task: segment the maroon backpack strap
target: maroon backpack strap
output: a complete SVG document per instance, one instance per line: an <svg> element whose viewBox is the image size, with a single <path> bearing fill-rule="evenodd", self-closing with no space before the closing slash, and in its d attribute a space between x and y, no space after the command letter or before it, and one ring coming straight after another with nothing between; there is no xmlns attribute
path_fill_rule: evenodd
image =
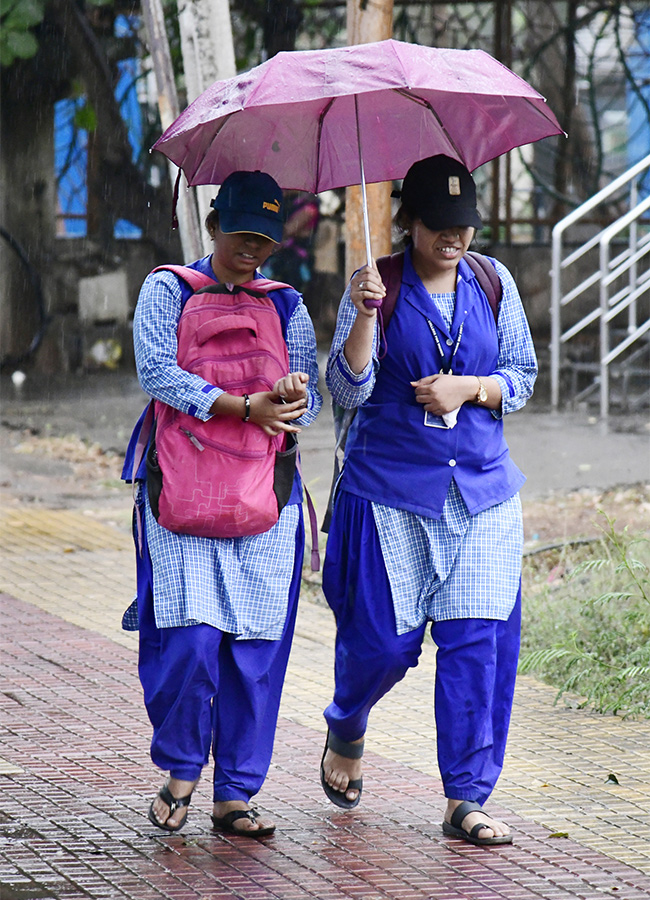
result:
<svg viewBox="0 0 650 900"><path fill-rule="evenodd" d="M391 317L394 311L397 299L400 291L403 271L404 257L404 253L400 252L388 256L380 257L376 262L379 272L386 289L386 293L381 306L384 329L388 326Z"/></svg>
<svg viewBox="0 0 650 900"><path fill-rule="evenodd" d="M488 300L496 322L498 319L498 312L499 306L502 296L502 284L494 266L487 257L475 251L467 251L464 257L475 275Z"/></svg>
<svg viewBox="0 0 650 900"><path fill-rule="evenodd" d="M380 257L376 262L379 273L386 288L386 295L377 308L380 337L380 351L377 359L383 359L388 349L386 331L394 310L400 291L403 271L404 253L400 252L389 256Z"/></svg>

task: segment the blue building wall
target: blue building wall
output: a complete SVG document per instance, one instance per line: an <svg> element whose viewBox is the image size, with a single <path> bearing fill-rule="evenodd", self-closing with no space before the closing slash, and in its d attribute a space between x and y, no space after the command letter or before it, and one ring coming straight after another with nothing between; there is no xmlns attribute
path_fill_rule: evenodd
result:
<svg viewBox="0 0 650 900"><path fill-rule="evenodd" d="M638 90L628 87L628 161L630 167L650 153L650 116L648 111L650 107L650 9L635 12L637 36L637 44L628 55L627 62ZM646 173L641 190L642 196L647 196L650 192L650 173Z"/></svg>
<svg viewBox="0 0 650 900"><path fill-rule="evenodd" d="M66 237L84 237L87 233L86 213L87 209L87 157L88 131L82 127L85 99L81 97L62 100L55 105L55 173L58 184L58 235ZM119 78L115 93L123 118L127 125L134 161L142 150L143 132L143 123L137 88L137 81L141 73L139 59L129 59L118 62ZM137 17L118 16L115 23L115 37L126 37L132 34L139 25ZM116 238L139 238L141 234L140 228L125 220L117 220L114 231Z"/></svg>

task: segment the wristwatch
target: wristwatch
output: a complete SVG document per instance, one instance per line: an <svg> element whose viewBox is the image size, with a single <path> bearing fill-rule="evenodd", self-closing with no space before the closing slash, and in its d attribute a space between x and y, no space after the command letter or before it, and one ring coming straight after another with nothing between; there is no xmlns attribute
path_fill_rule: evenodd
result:
<svg viewBox="0 0 650 900"><path fill-rule="evenodd" d="M480 404L486 402L488 398L488 393L486 388L483 382L479 376L476 376L480 385L475 398L475 402Z"/></svg>

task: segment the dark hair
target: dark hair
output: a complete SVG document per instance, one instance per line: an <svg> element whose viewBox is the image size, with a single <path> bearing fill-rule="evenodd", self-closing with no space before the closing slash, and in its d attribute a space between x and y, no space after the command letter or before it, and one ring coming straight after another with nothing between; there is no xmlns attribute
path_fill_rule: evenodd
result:
<svg viewBox="0 0 650 900"><path fill-rule="evenodd" d="M403 247L407 247L412 241L410 230L415 217L410 214L402 203L399 207L393 218L393 224L397 230Z"/></svg>
<svg viewBox="0 0 650 900"><path fill-rule="evenodd" d="M209 233L212 239L216 230L217 231L219 227L219 212L215 209L211 209L211 210L206 217L205 222L205 226Z"/></svg>

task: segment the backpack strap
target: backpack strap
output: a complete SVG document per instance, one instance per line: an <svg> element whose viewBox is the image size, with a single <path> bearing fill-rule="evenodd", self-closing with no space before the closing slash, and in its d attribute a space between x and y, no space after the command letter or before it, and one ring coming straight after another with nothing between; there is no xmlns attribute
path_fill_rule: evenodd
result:
<svg viewBox="0 0 650 900"><path fill-rule="evenodd" d="M146 453L154 424L155 408L153 399L151 399L146 409L142 422L134 453L131 477L131 483L134 502L134 507L136 518L136 530L138 551L141 558L143 555L143 529L141 513L138 503L136 501L136 483L137 473L141 463Z"/></svg>
<svg viewBox="0 0 650 900"><path fill-rule="evenodd" d="M156 267L152 270L152 274L161 271L170 271L186 282L195 294L200 289L209 285L216 283L216 279L202 273L196 270L186 266L174 265L164 265Z"/></svg>
<svg viewBox="0 0 650 900"><path fill-rule="evenodd" d="M376 262L381 277L386 289L386 294L377 309L380 337L380 352L378 352L378 359L383 359L388 350L386 331L395 308L396 302L400 291L403 271L404 253L400 252L389 256L380 257Z"/></svg>
<svg viewBox="0 0 650 900"><path fill-rule="evenodd" d="M195 293L201 289L218 283L216 278L204 274L188 266L174 265L162 265L152 269L152 274L161 271L170 271L182 279L192 288ZM259 278L237 286L242 290L252 289L258 291L268 292L273 290L291 288L289 284L265 278Z"/></svg>
<svg viewBox="0 0 650 900"><path fill-rule="evenodd" d="M464 257L475 275L488 300L496 322L498 318L499 305L502 297L502 284L495 267L486 256L475 251L467 251Z"/></svg>
<svg viewBox="0 0 650 900"><path fill-rule="evenodd" d="M384 328L388 326L391 317L394 311L397 299L400 291L403 271L404 257L404 253L400 252L388 256L380 257L376 262L381 277L386 289L386 293L381 306Z"/></svg>
<svg viewBox="0 0 650 900"><path fill-rule="evenodd" d="M242 285L243 288L251 288L255 290L261 290L265 292L282 289L290 289L295 290L292 286L287 283L277 281L265 278L258 278L260 279L255 279Z"/></svg>

